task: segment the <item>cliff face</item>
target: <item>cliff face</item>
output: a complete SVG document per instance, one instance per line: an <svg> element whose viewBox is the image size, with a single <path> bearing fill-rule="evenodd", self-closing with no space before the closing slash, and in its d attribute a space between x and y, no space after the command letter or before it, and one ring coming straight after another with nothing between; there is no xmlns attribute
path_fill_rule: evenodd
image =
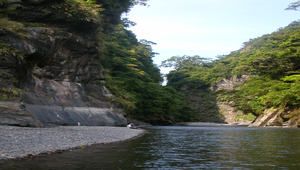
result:
<svg viewBox="0 0 300 170"><path fill-rule="evenodd" d="M214 84L208 89L196 90L192 90L187 86L181 87L181 93L184 94L188 104L193 108L196 109L199 115L198 121L205 122L211 122L224 123L232 125L240 125L261 126L272 125L275 124L270 122L260 123L255 123L263 119L257 118L254 124L253 122L256 117L250 113L245 115L243 112L238 110L238 107L233 100L229 101L224 99L224 93L221 92L229 93L233 90L237 90L239 89L237 85L242 84L251 76L247 75L243 75L241 76L234 76L228 79L223 79L219 81Z"/></svg>
<svg viewBox="0 0 300 170"><path fill-rule="evenodd" d="M217 103L217 96L208 89L194 90L187 86L183 86L180 90L180 93L184 94L187 103L191 108L195 109L196 114L198 115L197 117L197 121L204 122L212 122L225 123L224 118L222 114L220 114L219 109Z"/></svg>
<svg viewBox="0 0 300 170"><path fill-rule="evenodd" d="M199 121L207 122L211 122L224 123L235 125L247 125L251 124L252 120L247 120L241 111L237 111L236 107L233 103L233 101L229 102L225 102L221 100L222 96L218 91L229 91L237 89L236 85L243 83L250 76L246 75L241 76L234 76L229 79L223 79L217 82L208 89L196 90L191 90L187 87L182 87L180 92L184 94L189 105L190 106L195 109L199 112Z"/></svg>
<svg viewBox="0 0 300 170"><path fill-rule="evenodd" d="M75 17L68 17L63 9L52 7L58 2L64 1L23 1L19 0L12 3L5 3L3 7L7 9L13 7L16 14L11 14L10 19L4 18L1 19L0 36L1 50L0 73L0 79L2 88L1 92L0 111L0 124L27 126L45 126L53 124L58 125L125 125L126 121L123 111L111 103L106 100L112 96L105 87L105 79L102 73L103 69L99 60L100 43L97 37L97 27L87 20L79 20ZM23 24L26 22L33 22L36 24ZM38 23L43 21L43 25ZM17 27L19 29L9 29Z"/></svg>
<svg viewBox="0 0 300 170"><path fill-rule="evenodd" d="M219 94L219 99L217 99L217 105L219 109L219 113L222 114L226 122L230 124L240 124L249 125L249 127L265 127L269 126L290 127L300 127L300 113L299 109L292 110L288 110L277 108L271 108L265 109L263 113L254 119L254 115L250 116L250 114L246 115L237 109L238 107L234 101L224 102L221 99L223 94ZM216 92L219 90L224 90L228 92L232 90L240 90L236 85L245 83L245 82L249 77L248 75L244 75L239 77L235 76L229 79L224 79L216 83L210 89Z"/></svg>
<svg viewBox="0 0 300 170"><path fill-rule="evenodd" d="M256 120L249 126L252 127L265 127L270 126L287 127L300 128L300 110L298 109L299 110L296 109L292 111L285 111L284 109L280 109L276 108L277 109L271 108L270 109L266 109L263 114L256 118Z"/></svg>
<svg viewBox="0 0 300 170"><path fill-rule="evenodd" d="M245 75L239 76L236 75L228 79L223 79L217 82L210 87L210 90L214 93L216 93L217 99L216 98L218 111L223 117L224 121L225 122L229 124L246 125L251 125L253 118L254 120L254 116L252 116L252 120L248 118L241 111L237 110L237 106L234 103L234 101L230 101L228 102L222 101L222 93L218 93L218 91L227 91L238 90L238 89L237 85L242 84L250 77L249 75Z"/></svg>
<svg viewBox="0 0 300 170"><path fill-rule="evenodd" d="M236 85L244 83L249 77L248 75L243 75L239 77L239 76L236 75L234 76L229 79L223 79L219 81L212 85L210 89L213 91L224 90L233 90L237 88Z"/></svg>
<svg viewBox="0 0 300 170"><path fill-rule="evenodd" d="M247 75L242 76L234 76L229 79L223 79L217 82L211 86L209 90L204 90L196 92L188 92L187 88L183 89L182 93L184 93L188 99L191 107L195 108L201 112L204 118L199 121L204 121L221 122L234 125L249 125L249 127L265 127L269 126L288 127L300 127L300 113L299 109L291 110L287 110L276 108L265 109L264 113L255 118L255 116L249 113L245 115L244 113L238 110L238 105L236 105L234 101L227 101L223 100L224 96L224 93L220 92L221 91L229 93L233 90L240 90L236 85L244 83L250 77Z"/></svg>

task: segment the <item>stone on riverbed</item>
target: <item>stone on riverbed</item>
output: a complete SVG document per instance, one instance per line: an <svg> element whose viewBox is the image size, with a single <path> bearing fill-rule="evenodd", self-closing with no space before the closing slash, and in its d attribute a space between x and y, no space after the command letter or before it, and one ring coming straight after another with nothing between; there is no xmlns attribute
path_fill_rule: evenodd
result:
<svg viewBox="0 0 300 170"><path fill-rule="evenodd" d="M6 126L0 126L0 159L8 159L13 158L24 157L28 155L37 155L41 153L48 153L59 150L65 150L73 148L95 144L108 143L126 140L137 136L142 134L145 130L137 129L128 129L125 127L111 127L103 126L99 127L93 126L68 126L49 128L37 128Z"/></svg>

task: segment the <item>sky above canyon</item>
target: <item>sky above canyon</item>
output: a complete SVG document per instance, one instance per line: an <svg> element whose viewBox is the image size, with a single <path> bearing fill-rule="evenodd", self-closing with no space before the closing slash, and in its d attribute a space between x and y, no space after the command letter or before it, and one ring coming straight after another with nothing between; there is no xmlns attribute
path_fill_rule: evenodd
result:
<svg viewBox="0 0 300 170"><path fill-rule="evenodd" d="M218 55L225 55L242 48L242 44L250 39L256 38L265 34L269 34L299 19L300 12L291 10L285 10L289 4L297 0L204 0L150 0L147 2L148 6L134 6L129 13L122 15L134 22L138 25L127 28L137 35L138 40L145 39L158 44L152 46L154 52L160 53L153 58L155 64L160 65L162 61L174 56L178 56L189 55L189 56L198 55L202 57L215 59ZM171 70L167 68L161 68L161 72L165 74Z"/></svg>

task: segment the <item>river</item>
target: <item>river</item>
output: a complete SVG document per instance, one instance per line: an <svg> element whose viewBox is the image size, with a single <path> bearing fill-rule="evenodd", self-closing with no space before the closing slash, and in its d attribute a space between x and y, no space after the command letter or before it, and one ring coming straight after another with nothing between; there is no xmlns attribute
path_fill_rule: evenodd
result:
<svg viewBox="0 0 300 170"><path fill-rule="evenodd" d="M0 163L0 170L7 170L18 169L27 170L51 169L78 170L93 170L106 169L115 170L154 169L254 169L300 169L300 129L286 128L258 128L236 127L202 127L180 126L155 126L147 129L147 133L141 137L122 142L90 146L83 149L64 152L59 154L35 157L31 159L4 162Z"/></svg>

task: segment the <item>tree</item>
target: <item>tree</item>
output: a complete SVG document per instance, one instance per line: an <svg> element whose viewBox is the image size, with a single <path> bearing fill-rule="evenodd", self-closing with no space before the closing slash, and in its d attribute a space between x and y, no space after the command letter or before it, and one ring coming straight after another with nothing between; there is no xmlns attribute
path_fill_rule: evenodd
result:
<svg viewBox="0 0 300 170"><path fill-rule="evenodd" d="M181 57L179 56L174 56L169 59L162 61L161 66L162 67L172 67L177 70L182 69L184 67L195 66L200 65L204 65L210 61L211 59L204 58L197 55L193 56L189 56L185 55Z"/></svg>
<svg viewBox="0 0 300 170"><path fill-rule="evenodd" d="M156 44L146 40L137 41L135 34L128 30L124 29L124 25L120 24L106 42L106 51L100 61L104 68L105 68L107 87L114 96L111 100L120 104L124 109L128 117L134 118L143 121L154 124L164 124L170 121L172 122L178 120L187 119L187 116L182 116L183 112L185 115L190 114L182 108L186 106L183 96L171 87L164 87L159 84L163 79L162 79L159 68L154 64L152 58L156 53L152 51L151 45Z"/></svg>
<svg viewBox="0 0 300 170"><path fill-rule="evenodd" d="M300 1L295 2L291 3L289 5L285 10L292 10L299 11L299 9L298 9L300 5Z"/></svg>
<svg viewBox="0 0 300 170"><path fill-rule="evenodd" d="M134 26L137 24L135 22L131 21L127 18L123 18L122 20L122 24L123 24L125 28L129 28L130 26Z"/></svg>
<svg viewBox="0 0 300 170"><path fill-rule="evenodd" d="M212 96L214 94L205 89L216 83L223 79L235 76L247 75L251 75L249 79L243 84L239 85L239 90L227 91L221 91L217 92L222 101L227 102L234 101L235 105L246 114L250 112L257 116L263 113L265 109L273 107L288 110L296 109L300 107L300 86L299 82L300 72L300 21L295 21L285 27L280 29L270 34L267 34L257 38L252 39L244 43L244 47L227 55L218 57L218 59L212 61L198 56L174 56L169 59L162 62L161 66L166 67L174 67L176 70L171 71L167 76L168 82L167 86L170 86L187 95L186 102L190 99L189 92L195 94L196 91L207 92L208 96ZM300 1L290 4L289 9L297 10L300 6ZM206 110L210 108L202 105ZM202 111L204 112L209 114L209 111Z"/></svg>

